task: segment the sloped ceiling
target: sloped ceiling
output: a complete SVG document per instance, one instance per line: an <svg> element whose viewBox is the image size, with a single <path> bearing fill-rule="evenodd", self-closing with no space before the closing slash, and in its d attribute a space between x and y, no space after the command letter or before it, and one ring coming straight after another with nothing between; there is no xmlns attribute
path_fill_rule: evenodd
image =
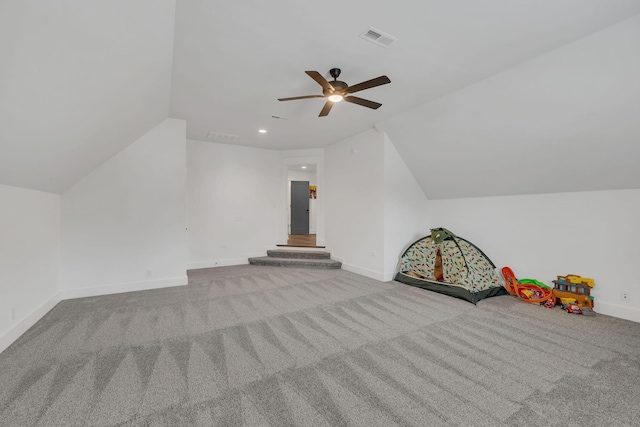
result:
<svg viewBox="0 0 640 427"><path fill-rule="evenodd" d="M378 123L579 39L640 12L640 1L618 0L564 0L554 1L400 0L396 1L366 0L345 1L331 0L315 3L287 0L272 1L247 0L238 2L181 1L177 6L174 69L172 83L171 116L186 119L189 139L207 140L208 131L239 136L235 144L278 149L295 149L326 146ZM318 118L324 99L278 102L277 98L321 93L320 86L303 72L314 69L329 78L328 70L334 67L342 68L341 79L352 84L385 74L392 80L391 84L360 92L359 96L383 103L381 109L373 110L346 103L337 104L328 117ZM399 39L386 50L359 37L370 25ZM271 119L272 115L287 117L286 121ZM257 134L259 128L268 129L268 134Z"/></svg>
<svg viewBox="0 0 640 427"><path fill-rule="evenodd" d="M479 184L469 187L467 179L448 187L430 175L420 175L427 159L463 153L471 159L497 158L500 164L517 164L512 156L523 157L518 145L486 144L514 138L488 136L472 145L464 133L494 133L499 127L476 128L472 119L465 131L457 123L477 114L458 111L468 100L458 94L500 75L640 13L640 0L560 0L556 1L468 0L327 1L312 3L293 0L218 2L199 0L154 0L97 2L31 0L0 3L0 150L0 183L59 193L168 116L187 120L188 139L207 140L209 131L237 136L236 144L275 149L321 148L373 127L386 131L430 198L490 195L502 176L491 163L467 173ZM320 93L319 86L303 72L316 69L327 77L332 66L344 70L340 79L352 84L386 74L393 83L362 92L358 95L384 104L377 111L346 103L337 104L327 118L317 118L324 100L278 102L276 98ZM473 105L482 113L488 105L502 103L489 118L497 123L512 123L510 131L522 138L516 129L531 110L516 112L504 98L511 92L507 83L500 83L498 91L474 94L486 100ZM371 25L400 39L386 50L357 37ZM555 186L529 178L525 184L501 189L498 194L557 191ZM513 87L530 85L534 67L513 82ZM572 133L561 121L547 132ZM434 123L436 115L449 125L425 127L425 123ZM551 142L544 147L552 158L557 146ZM533 141L526 156L538 152ZM627 119L623 127L636 131ZM501 108L509 119L499 120ZM607 129L623 126L619 120ZM277 121L272 115L288 118ZM258 135L260 127L269 131Z"/></svg>
<svg viewBox="0 0 640 427"><path fill-rule="evenodd" d="M637 160L638 132L638 57L640 51L637 19L622 24L626 29L606 36L608 29L640 13L640 1L612 0L514 1L510 0L344 1L327 0L314 5L296 0L269 2L255 0L222 4L200 1L178 2L171 107L172 116L187 119L188 138L206 140L209 131L237 136L236 144L278 149L323 147L374 126L387 132L429 199L640 187L640 176L630 165ZM277 102L277 98L321 93L319 86L303 72L314 69L329 78L328 70L334 66L343 69L342 79L351 84L386 74L393 83L357 94L384 104L376 111L345 103L336 104L328 117L318 118L324 99ZM369 25L400 39L385 50L358 37ZM286 121L271 119L272 115L287 117ZM258 134L260 127L268 130L268 134Z"/></svg>
<svg viewBox="0 0 640 427"><path fill-rule="evenodd" d="M51 192L61 192L168 117L176 0L120 0L98 1L64 0L0 1L0 183Z"/></svg>
<svg viewBox="0 0 640 427"><path fill-rule="evenodd" d="M378 124L377 128L387 133L403 157L428 198L434 199L640 188L640 15L630 19L491 77ZM517 209L537 207L513 207Z"/></svg>

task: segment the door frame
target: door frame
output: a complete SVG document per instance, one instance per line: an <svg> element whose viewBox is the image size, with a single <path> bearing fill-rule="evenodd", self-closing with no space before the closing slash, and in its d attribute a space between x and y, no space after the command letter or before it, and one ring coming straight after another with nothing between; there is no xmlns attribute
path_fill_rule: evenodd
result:
<svg viewBox="0 0 640 427"><path fill-rule="evenodd" d="M324 186L324 157L321 150L312 150L318 153L314 155L305 156L287 157L283 152L281 183L282 195L281 204L282 208L280 217L281 217L279 228L279 242L287 243L289 232L288 216L289 204L287 199L288 175L289 167L299 165L315 165L316 169L316 184L318 188L318 197L315 204L317 209L316 224L316 245L325 246L324 210L326 193Z"/></svg>

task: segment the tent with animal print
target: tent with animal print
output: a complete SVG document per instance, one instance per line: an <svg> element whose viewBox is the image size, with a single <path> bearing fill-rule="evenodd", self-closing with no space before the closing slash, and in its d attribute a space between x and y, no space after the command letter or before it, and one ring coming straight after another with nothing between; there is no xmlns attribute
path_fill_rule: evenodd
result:
<svg viewBox="0 0 640 427"><path fill-rule="evenodd" d="M466 300L475 304L479 301L488 297L506 294L504 287L500 284L494 264L480 249L470 242L456 235L444 228L436 228L431 230L431 234L414 242L402 255L395 280L407 284Z"/></svg>

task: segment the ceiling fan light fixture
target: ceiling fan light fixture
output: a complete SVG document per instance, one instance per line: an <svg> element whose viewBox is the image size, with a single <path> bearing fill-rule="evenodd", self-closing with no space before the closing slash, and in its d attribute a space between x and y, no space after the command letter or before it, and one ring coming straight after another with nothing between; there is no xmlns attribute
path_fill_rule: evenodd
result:
<svg viewBox="0 0 640 427"><path fill-rule="evenodd" d="M392 81L385 75L350 86L346 83L336 79L340 76L341 70L337 68L331 68L330 73L334 80L331 82L327 81L318 71L305 71L305 73L319 84L322 88L322 95L311 95L283 98L278 98L279 101L286 101L317 98L323 98L327 99L318 117L324 117L328 115L335 103L343 100L348 103L355 104L375 110L382 106L382 104L358 97L353 95L353 93L390 83Z"/></svg>

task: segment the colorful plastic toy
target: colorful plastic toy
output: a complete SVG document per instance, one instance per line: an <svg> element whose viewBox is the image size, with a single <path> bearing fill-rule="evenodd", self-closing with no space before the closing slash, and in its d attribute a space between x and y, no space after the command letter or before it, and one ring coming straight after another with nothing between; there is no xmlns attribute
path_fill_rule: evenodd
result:
<svg viewBox="0 0 640 427"><path fill-rule="evenodd" d="M551 287L544 283L535 279L528 279L524 278L526 279L519 279L518 282L524 284L532 284L548 289L552 289Z"/></svg>
<svg viewBox="0 0 640 427"><path fill-rule="evenodd" d="M563 278L567 281L573 284L581 284L585 286L587 286L591 288L595 286L594 279L590 278L584 278L578 275L570 274L569 275L563 276L558 276L558 279Z"/></svg>
<svg viewBox="0 0 640 427"><path fill-rule="evenodd" d="M520 299L525 302L536 304L542 304L553 297L553 291L548 287L543 287L533 283L523 283L517 280L512 270L508 267L502 268L502 273L505 279L505 287L509 293L516 296ZM527 279L530 281L534 281L534 279Z"/></svg>
<svg viewBox="0 0 640 427"><path fill-rule="evenodd" d="M554 282L553 297L557 300L561 300L565 298L573 299L579 306L593 309L594 304L593 297L590 295L591 289L595 284L593 279L587 278L583 278L577 275L570 274L565 276L557 276L557 280L552 281Z"/></svg>
<svg viewBox="0 0 640 427"><path fill-rule="evenodd" d="M581 314L582 314L582 312L579 306L575 303L571 303L566 305L565 309L568 313Z"/></svg>

